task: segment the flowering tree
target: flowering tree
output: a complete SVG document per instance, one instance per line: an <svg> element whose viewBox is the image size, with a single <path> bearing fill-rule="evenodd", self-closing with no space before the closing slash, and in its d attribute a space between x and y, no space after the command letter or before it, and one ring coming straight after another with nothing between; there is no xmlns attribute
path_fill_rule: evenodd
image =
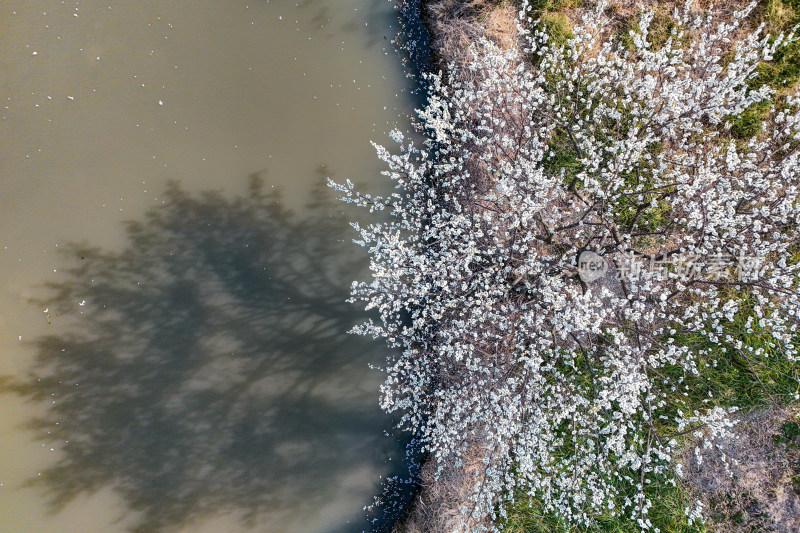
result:
<svg viewBox="0 0 800 533"><path fill-rule="evenodd" d="M694 16L689 8L675 12L671 35L657 47L647 36L653 13L644 13L628 47L609 34L602 6L587 14L566 43L554 43L531 19L531 9L525 1L520 12L519 46L505 51L486 41L474 44L469 65L450 68L448 85L431 75L428 106L418 114L429 139L421 149L394 132L400 153L376 147L398 189L386 198L361 195L350 184L334 185L347 201L391 213L390 220L356 228L372 256L373 281L353 284L353 297L379 312L380 321L356 328L359 333L380 336L403 350L387 364L381 404L388 411L402 411L402 426L419 433L435 464L458 466L469 442L483 442L484 465L463 521L504 512L498 502L522 490L540 499L547 509L572 522L586 523L600 510L629 514L643 530L651 529L645 485L671 473L674 452L683 433L711 436L727 431L727 412L711 399L706 411L685 412L680 400L686 378L718 350L687 345L687 335L746 358L798 361L800 245L800 97L795 91L773 108L757 136L740 140L729 134L730 120L754 104L774 96L770 87L749 88L756 66L789 39L745 32L741 24L751 7L720 23L712 15ZM583 276L578 258L589 249L603 262L604 277ZM767 336L767 348L752 348L747 336Z"/></svg>

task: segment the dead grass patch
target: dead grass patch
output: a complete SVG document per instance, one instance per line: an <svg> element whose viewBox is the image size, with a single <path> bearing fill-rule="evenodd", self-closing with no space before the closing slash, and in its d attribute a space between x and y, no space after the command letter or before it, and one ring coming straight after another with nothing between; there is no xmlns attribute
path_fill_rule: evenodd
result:
<svg viewBox="0 0 800 533"><path fill-rule="evenodd" d="M515 47L517 35L516 12L511 1L485 0L438 0L426 3L424 17L431 36L431 44L437 65L441 68L451 63L462 65L470 61L469 47L484 37L504 49Z"/></svg>
<svg viewBox="0 0 800 533"><path fill-rule="evenodd" d="M491 522L485 518L481 521L471 520L466 522L468 514L463 512L464 508L468 509L475 485L479 483L486 466L484 462L486 447L475 440L463 454L461 467L448 465L437 478L435 461L427 461L422 467L419 492L411 506L408 515L396 525L391 533L465 533L481 526L487 527Z"/></svg>
<svg viewBox="0 0 800 533"><path fill-rule="evenodd" d="M702 502L710 519L706 527L716 533L753 533L757 532L800 533L800 488L793 482L800 454L800 446L792 446L790 442L781 442L782 427L788 420L797 419L800 412L797 408L783 407L757 410L743 416L734 431L736 438L723 439L721 445L730 459L729 464L732 476L728 474L721 453L715 450L705 450L700 465L689 447L681 459L685 466L684 481L691 495Z"/></svg>

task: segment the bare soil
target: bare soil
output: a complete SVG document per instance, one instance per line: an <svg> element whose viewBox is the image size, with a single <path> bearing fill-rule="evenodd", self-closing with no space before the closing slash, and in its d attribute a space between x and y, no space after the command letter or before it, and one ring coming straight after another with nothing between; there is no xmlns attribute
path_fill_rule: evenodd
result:
<svg viewBox="0 0 800 533"><path fill-rule="evenodd" d="M691 494L703 503L708 517L707 528L717 533L752 533L757 532L800 533L800 489L792 478L797 475L800 447L780 438L782 424L797 417L800 412L783 407L755 411L741 417L734 431L735 438L722 439L720 449L705 450L700 465L690 446L683 454L685 469L684 481ZM726 468L723 452L727 457L729 472Z"/></svg>

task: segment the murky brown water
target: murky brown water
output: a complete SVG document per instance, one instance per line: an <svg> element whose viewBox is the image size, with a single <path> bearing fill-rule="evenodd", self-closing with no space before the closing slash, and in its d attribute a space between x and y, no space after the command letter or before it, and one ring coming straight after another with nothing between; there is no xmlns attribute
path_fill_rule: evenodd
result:
<svg viewBox="0 0 800 533"><path fill-rule="evenodd" d="M362 506L370 502L397 446L382 433L390 423L377 408L378 373L367 368L383 359L382 347L342 333L361 317L345 302L349 280L364 275L364 262L349 244L350 234L320 184L325 174L378 187L380 169L368 140L384 141L388 130L411 110L404 77L390 43L397 26L391 4L383 0L71 1L7 0L0 7L0 374L14 393L0 395L0 532L245 531L305 533L361 530Z"/></svg>

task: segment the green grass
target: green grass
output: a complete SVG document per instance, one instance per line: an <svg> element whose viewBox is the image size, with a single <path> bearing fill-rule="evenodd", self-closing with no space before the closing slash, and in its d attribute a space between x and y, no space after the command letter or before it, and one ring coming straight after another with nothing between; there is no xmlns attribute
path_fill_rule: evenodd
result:
<svg viewBox="0 0 800 533"><path fill-rule="evenodd" d="M541 21L543 30L550 38L553 43L560 45L565 44L567 40L573 37L571 20L561 11L573 8L580 4L582 0L535 0L530 2L531 8L531 15ZM516 0L513 4L517 5Z"/></svg>
<svg viewBox="0 0 800 533"><path fill-rule="evenodd" d="M582 0L534 0L529 3L532 9L533 15L539 15L545 12L549 12L560 11L576 7L582 3Z"/></svg>
<svg viewBox="0 0 800 533"><path fill-rule="evenodd" d="M738 139L746 139L758 135L760 132L764 121L768 115L773 100L764 100L750 105L744 112L729 119L731 126L731 134Z"/></svg>
<svg viewBox="0 0 800 533"><path fill-rule="evenodd" d="M800 368L783 358L780 347L769 332L759 332L756 326L752 326L752 332L746 332L748 319L755 318L751 298L745 293L732 293L728 296L739 301L740 309L731 320L722 324L723 331L742 341L744 347L752 350L739 350L730 343L722 341L711 342L705 333L689 333L676 335L678 345L688 346L697 357L699 375L688 374L684 376L690 395L683 400L688 407L708 406L708 398L713 398L713 404L724 406L737 406L745 411L774 404L787 404L792 402L795 394L800 392Z"/></svg>
<svg viewBox="0 0 800 533"><path fill-rule="evenodd" d="M626 195L620 195L613 200L612 213L617 226L635 232L653 232L663 227L668 223L671 206L665 199L672 190L662 190L656 193L652 192L642 195L642 199ZM663 143L657 142L647 147L648 158L642 157L639 162L639 166L636 172L631 172L623 176L626 186L623 192L652 189L654 185L652 169L652 162L663 149ZM655 205L641 208L644 204L648 204L655 199Z"/></svg>
<svg viewBox="0 0 800 533"><path fill-rule="evenodd" d="M508 517L503 523L503 533L641 533L639 527L628 516L616 516L609 512L596 517L594 523L588 526L568 525L551 514L544 512L541 502L529 498L521 497L507 509ZM660 528L662 533L703 533L706 529L701 525L688 525L684 511L690 503L685 493L680 487L665 483L647 485L646 493L655 505L650 511L649 517L653 524ZM622 492L622 497L634 495L632 491Z"/></svg>
<svg viewBox="0 0 800 533"><path fill-rule="evenodd" d="M795 491L800 495L800 416L796 416L787 420L783 423L779 434L772 436L776 446L784 446L788 453L789 459L791 464L792 474L791 480L794 486Z"/></svg>
<svg viewBox="0 0 800 533"><path fill-rule="evenodd" d="M771 61L762 61L757 67L756 76L749 81L749 87L754 90L766 85L772 87L776 92L772 99L753 104L741 114L730 118L731 134L734 138L745 139L758 135L772 105L779 105L784 95L800 81L800 42L796 41L780 47ZM800 24L800 0L762 0L751 17L751 26L754 28L764 23L765 32L774 35L782 32L787 34L792 31L793 27Z"/></svg>
<svg viewBox="0 0 800 533"><path fill-rule="evenodd" d="M800 42L794 42L778 50L773 60L759 65L758 76L753 80L753 85L758 86L766 84L772 86L778 90L793 86L800 78ZM794 26L800 24L800 0L762 0L756 15L756 23L765 23L765 28L768 33L790 32Z"/></svg>
<svg viewBox="0 0 800 533"><path fill-rule="evenodd" d="M676 28L676 22L667 9L656 9L652 20L648 29L648 35L647 40L650 42L652 50L656 51L663 47L669 38L674 28ZM617 30L617 40L628 50L633 50L634 44L631 32L636 33L640 31L639 18L638 14L624 19Z"/></svg>
<svg viewBox="0 0 800 533"><path fill-rule="evenodd" d="M540 19L544 30L549 37L551 42L557 45L564 45L569 39L573 37L572 26L566 15L556 12L548 11L541 14Z"/></svg>

